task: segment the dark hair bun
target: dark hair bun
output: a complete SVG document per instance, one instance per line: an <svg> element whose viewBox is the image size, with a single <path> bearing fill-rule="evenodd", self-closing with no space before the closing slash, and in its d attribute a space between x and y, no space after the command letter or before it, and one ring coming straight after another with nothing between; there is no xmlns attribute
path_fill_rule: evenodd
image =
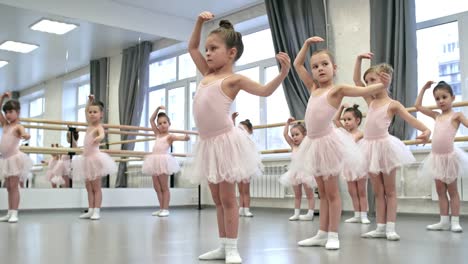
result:
<svg viewBox="0 0 468 264"><path fill-rule="evenodd" d="M354 104L353 107L354 109L358 109L359 107L359 105L358 104Z"/></svg>
<svg viewBox="0 0 468 264"><path fill-rule="evenodd" d="M219 26L227 29L231 29L234 30L234 28L231 22L227 20L222 20L219 22Z"/></svg>

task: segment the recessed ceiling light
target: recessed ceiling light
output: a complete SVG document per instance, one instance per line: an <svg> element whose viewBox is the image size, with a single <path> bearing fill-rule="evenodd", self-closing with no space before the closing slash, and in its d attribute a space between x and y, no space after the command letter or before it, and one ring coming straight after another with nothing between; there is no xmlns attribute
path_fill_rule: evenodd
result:
<svg viewBox="0 0 468 264"><path fill-rule="evenodd" d="M0 68L1 68L9 63L7 62L9 61L4 61L0 60Z"/></svg>
<svg viewBox="0 0 468 264"><path fill-rule="evenodd" d="M1 44L0 45L0 49L10 51L24 53L28 53L38 48L39 46L37 45L24 43L20 42L10 41L6 41Z"/></svg>
<svg viewBox="0 0 468 264"><path fill-rule="evenodd" d="M61 35L66 33L76 28L78 26L74 24L60 22L47 19L41 19L41 20L29 27L33 30L39 31L56 34Z"/></svg>

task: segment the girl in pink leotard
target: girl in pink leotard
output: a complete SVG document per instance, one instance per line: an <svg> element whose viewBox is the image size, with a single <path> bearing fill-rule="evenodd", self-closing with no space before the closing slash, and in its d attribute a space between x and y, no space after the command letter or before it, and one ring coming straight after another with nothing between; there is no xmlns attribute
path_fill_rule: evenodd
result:
<svg viewBox="0 0 468 264"><path fill-rule="evenodd" d="M3 105L4 99L11 97L11 94L9 92L2 94L0 100L0 106L3 106L3 110L4 114L0 113L0 122L3 129L3 134L0 143L0 151L1 155L0 162L0 179L4 178L8 194L8 211L6 215L0 218L0 221L4 222L15 223L18 221L18 210L20 199L19 185L21 180L26 180L32 166L32 160L25 154L19 151L19 143L20 139L24 139L28 140L30 136L25 130L23 126L19 124L20 104L17 100L9 100Z"/></svg>
<svg viewBox="0 0 468 264"><path fill-rule="evenodd" d="M153 186L156 192L158 200L160 205L160 209L152 214L154 216L165 217L169 216L169 210L170 192L168 180L169 180L169 176L179 171L180 167L176 159L169 153L170 147L174 141L187 141L191 138L187 135L179 136L169 133L170 120L166 113L160 111L166 108L163 106L158 106L150 118L150 123L156 138L153 148L153 153L145 157L142 167L142 171L144 174L151 175L153 180Z"/></svg>
<svg viewBox="0 0 468 264"><path fill-rule="evenodd" d="M320 225L317 235L299 242L299 246L323 246L327 249L339 249L340 245L338 235L338 228L341 216L341 202L338 185L338 177L346 169L352 178L356 178L365 173L364 163L357 146L354 141L347 132L333 127L332 121L344 96L355 96L371 95L383 90L389 80L386 74L381 75L383 84L377 84L364 88L357 88L353 86L343 85L335 85L333 80L336 70L333 57L328 50L320 50L313 53L310 62L312 70L312 76L307 70L304 65L307 52L311 44L324 41L319 37L313 37L306 40L294 62L294 66L300 77L309 90L310 96L305 115L305 120L307 131L307 136L300 145L295 158L292 162L290 172L303 172L309 177L315 177L320 197Z"/></svg>
<svg viewBox="0 0 468 264"><path fill-rule="evenodd" d="M397 203L396 184L396 169L405 164L414 162L415 160L411 152L399 139L389 134L388 129L394 116L397 115L414 127L423 132L416 138L422 143L428 142L431 132L425 125L410 114L400 102L391 99L388 94L388 89L391 83L388 83L386 88L373 96L363 96L369 107L367 115L363 141L362 139L360 143L360 147L364 154L367 168L372 186L375 193L376 203L376 215L377 229L361 235L365 238L385 238L391 241L398 241L400 238L395 229ZM385 73L392 76L393 70L391 66L387 64L378 64L368 69L364 74L364 80L367 85L371 85L381 81L381 74ZM367 53L357 57L353 78L354 78L356 85L363 84L360 76L361 68L361 62L363 58L372 58L372 53Z"/></svg>
<svg viewBox="0 0 468 264"><path fill-rule="evenodd" d="M460 205L460 198L457 187L457 179L467 173L468 169L468 155L462 150L454 146L453 142L458 128L462 124L468 128L468 119L464 116L462 112L454 112L452 108L452 104L455 99L451 86L443 81L439 82L433 89L433 95L439 108L441 109L441 113L432 110L422 106L422 101L425 91L430 88L433 82L429 81L424 85L419 94L415 105L418 111L435 119L435 126L432 141L432 150L428 157L424 160L419 172L421 176L429 176L435 180L436 188L439 199L440 217L440 222L427 226L427 230L450 230L453 232L462 232L462 228L459 223ZM450 206L452 218L450 222L449 210ZM450 198L450 203L447 197L447 192Z"/></svg>
<svg viewBox="0 0 468 264"><path fill-rule="evenodd" d="M287 76L290 66L289 55L280 52L277 57L281 65L280 74L264 86L243 76L233 73L233 63L242 55L243 47L241 34L235 31L231 23L225 20L220 22L220 27L214 30L208 35L205 45L205 57L200 53L199 46L202 26L205 21L211 20L214 16L209 12L203 12L198 17L189 44L189 52L198 69L203 76L193 101L193 113L195 122L199 132L199 140L196 146L192 164L188 165L189 169L184 168L184 175L190 177L193 182L199 182L204 179L208 181L213 200L216 206L219 236L222 246L198 257L203 260L225 259L226 263L242 263L237 248L238 222L238 209L235 194L235 183L247 180L253 175L259 173L261 162L256 152L255 144L249 138L247 134L234 126L229 114L230 106L240 90L259 96L270 96Z"/></svg>

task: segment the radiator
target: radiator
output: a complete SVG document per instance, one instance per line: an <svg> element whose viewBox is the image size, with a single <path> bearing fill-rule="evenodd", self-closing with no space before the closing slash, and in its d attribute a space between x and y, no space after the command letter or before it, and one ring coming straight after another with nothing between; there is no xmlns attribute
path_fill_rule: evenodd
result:
<svg viewBox="0 0 468 264"><path fill-rule="evenodd" d="M282 165L275 165L273 166L269 166L265 167L263 175L258 176L251 180L250 191L251 197L260 198L285 198L285 188L278 182L279 178L282 174L286 172L286 166Z"/></svg>

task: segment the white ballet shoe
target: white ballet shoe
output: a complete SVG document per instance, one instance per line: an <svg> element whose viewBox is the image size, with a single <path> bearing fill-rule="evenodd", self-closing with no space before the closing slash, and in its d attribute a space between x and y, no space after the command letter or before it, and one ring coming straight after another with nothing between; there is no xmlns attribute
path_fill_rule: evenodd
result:
<svg viewBox="0 0 468 264"><path fill-rule="evenodd" d="M239 254L237 247L237 239L233 239L227 238L225 240L225 263L234 264L242 263L242 260Z"/></svg>
<svg viewBox="0 0 468 264"><path fill-rule="evenodd" d="M314 215L312 214L306 214L304 215L299 215L299 220L302 221L313 221Z"/></svg>
<svg viewBox="0 0 468 264"><path fill-rule="evenodd" d="M315 236L298 242L298 245L301 246L322 246L322 247L326 245L328 240L328 233L319 231Z"/></svg>
<svg viewBox="0 0 468 264"><path fill-rule="evenodd" d="M361 216L361 224L370 224L371 223L369 219L367 218L362 218Z"/></svg>
<svg viewBox="0 0 468 264"><path fill-rule="evenodd" d="M0 222L7 222L10 218L11 214L11 210L8 210L7 214L4 216L0 218Z"/></svg>
<svg viewBox="0 0 468 264"><path fill-rule="evenodd" d="M387 232L386 235L387 240L392 241L398 241L400 240L400 236L395 232Z"/></svg>
<svg viewBox="0 0 468 264"><path fill-rule="evenodd" d="M84 213L79 216L80 219L89 219L93 214L93 210L94 212L93 208L89 208L88 211L89 212Z"/></svg>
<svg viewBox="0 0 468 264"><path fill-rule="evenodd" d="M328 240L325 245L325 248L328 250L336 250L340 248L340 243L338 239L328 239Z"/></svg>
<svg viewBox="0 0 468 264"><path fill-rule="evenodd" d="M289 218L289 221L295 221L299 220L299 215L294 214L294 215Z"/></svg>
<svg viewBox="0 0 468 264"><path fill-rule="evenodd" d="M361 235L362 238L387 238L386 232L384 231L377 230L373 230L373 231L368 232Z"/></svg>
<svg viewBox="0 0 468 264"><path fill-rule="evenodd" d="M89 218L92 220L99 220L100 218L100 208L94 208L92 216Z"/></svg>
<svg viewBox="0 0 468 264"><path fill-rule="evenodd" d="M241 217L245 215L244 213L244 209L245 208L241 207L239 209L239 217Z"/></svg>
<svg viewBox="0 0 468 264"><path fill-rule="evenodd" d="M152 216L159 216L159 215L161 212L161 210L159 210L154 212L153 211Z"/></svg>
<svg viewBox="0 0 468 264"><path fill-rule="evenodd" d="M361 223L361 218L359 217L352 217L344 221L346 223Z"/></svg>
<svg viewBox="0 0 468 264"><path fill-rule="evenodd" d="M250 211L250 208L244 208L244 216L247 217L253 217L253 215Z"/></svg>
<svg viewBox="0 0 468 264"><path fill-rule="evenodd" d="M205 253L199 256L199 260L224 260L226 257L226 255L224 246L222 246L216 249Z"/></svg>
<svg viewBox="0 0 468 264"><path fill-rule="evenodd" d="M170 215L169 211L164 209L164 210L161 211L158 216L161 217L166 217Z"/></svg>
<svg viewBox="0 0 468 264"><path fill-rule="evenodd" d="M463 230L459 223L452 223L450 230L455 233L459 233L463 232Z"/></svg>
<svg viewBox="0 0 468 264"><path fill-rule="evenodd" d="M426 229L432 231L447 231L451 229L451 227L449 223L444 223L438 222L440 223L433 224L426 226Z"/></svg>
<svg viewBox="0 0 468 264"><path fill-rule="evenodd" d="M19 219L18 218L18 211L16 210L12 210L12 212L10 218L8 219L8 223L17 223Z"/></svg>

